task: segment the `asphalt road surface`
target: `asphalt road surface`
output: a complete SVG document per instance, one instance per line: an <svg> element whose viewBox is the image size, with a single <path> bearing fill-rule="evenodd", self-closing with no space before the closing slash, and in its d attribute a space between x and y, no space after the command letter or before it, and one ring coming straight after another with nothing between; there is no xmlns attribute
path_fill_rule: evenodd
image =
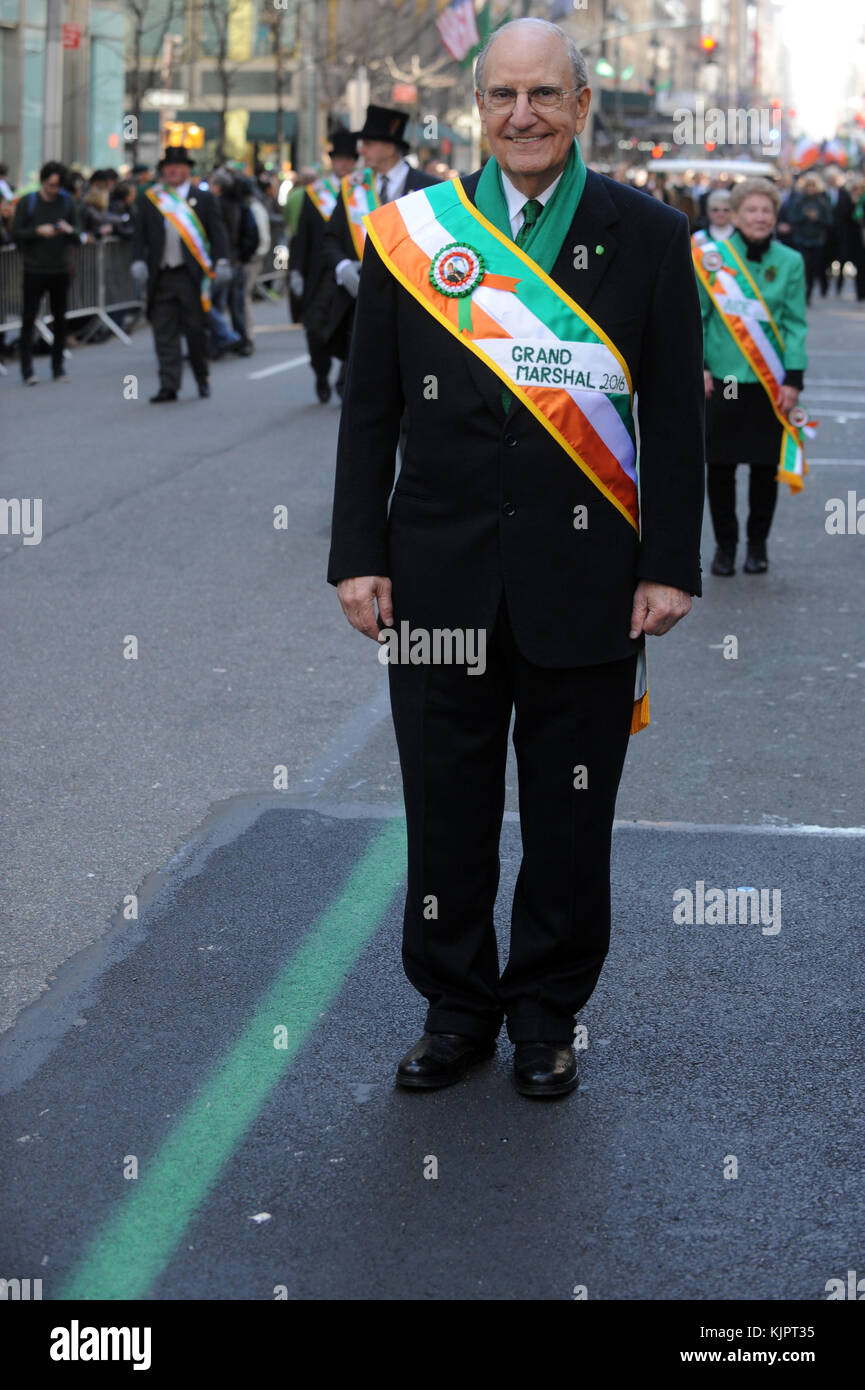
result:
<svg viewBox="0 0 865 1390"><path fill-rule="evenodd" d="M377 649L349 629L325 577L338 403L316 404L302 334L286 325L284 305L260 307L255 356L214 365L212 400L149 406L156 379L149 336L72 351L69 382L24 390L14 372L0 381L7 419L3 496L42 499L42 540L0 534L3 729L2 1162L0 1273L43 1280L44 1297L187 1299L574 1299L825 1299L826 1282L864 1265L861 987L865 760L865 536L855 532L856 502L865 498L865 306L833 299L812 305L805 401L820 423L804 493L780 496L767 576L710 577L711 533L704 532L705 594L682 625L649 645L652 726L631 742L614 842L612 954L582 1020L580 1089L562 1102L538 1104L512 1091L509 1045L453 1089L416 1095L393 1088L394 1063L420 1033L424 1007L403 977L399 959L403 832L397 759ZM712 888L765 890L758 921L687 921L675 906ZM519 852L515 771L510 767L498 918L502 959ZM826 532L833 498L854 517L852 535Z"/></svg>

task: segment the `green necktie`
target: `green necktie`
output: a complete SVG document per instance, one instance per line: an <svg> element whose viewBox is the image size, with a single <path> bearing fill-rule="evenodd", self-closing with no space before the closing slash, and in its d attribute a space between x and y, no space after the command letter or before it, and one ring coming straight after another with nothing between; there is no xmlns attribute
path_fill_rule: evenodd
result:
<svg viewBox="0 0 865 1390"><path fill-rule="evenodd" d="M517 245L521 247L538 218L543 210L543 206L538 199L529 199L523 207L524 221L515 239Z"/></svg>

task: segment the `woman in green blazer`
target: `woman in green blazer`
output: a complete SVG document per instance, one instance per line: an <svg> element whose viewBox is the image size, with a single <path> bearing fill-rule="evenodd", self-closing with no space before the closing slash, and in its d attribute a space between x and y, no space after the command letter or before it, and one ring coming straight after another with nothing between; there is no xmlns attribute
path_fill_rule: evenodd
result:
<svg viewBox="0 0 865 1390"><path fill-rule="evenodd" d="M783 430L765 389L720 315L702 282L699 286L703 322L706 405L707 492L717 547L711 573L725 576L734 575L738 528L735 506L735 470L738 463L750 464L746 573L761 573L768 568L766 544L777 499L777 474ZM778 407L786 415L797 403L807 362L805 347L806 328L805 272L802 254L772 238L780 204L780 194L768 179L754 178L735 184L731 196L731 217L736 229L729 239L759 291L783 341L783 380Z"/></svg>

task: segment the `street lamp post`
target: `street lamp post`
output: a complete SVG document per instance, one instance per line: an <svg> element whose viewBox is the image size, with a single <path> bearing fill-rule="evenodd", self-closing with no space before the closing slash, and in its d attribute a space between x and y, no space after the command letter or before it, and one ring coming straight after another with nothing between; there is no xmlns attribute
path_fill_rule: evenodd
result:
<svg viewBox="0 0 865 1390"><path fill-rule="evenodd" d="M62 0L47 0L44 81L43 160L56 159L60 157L62 146L62 41L61 12Z"/></svg>

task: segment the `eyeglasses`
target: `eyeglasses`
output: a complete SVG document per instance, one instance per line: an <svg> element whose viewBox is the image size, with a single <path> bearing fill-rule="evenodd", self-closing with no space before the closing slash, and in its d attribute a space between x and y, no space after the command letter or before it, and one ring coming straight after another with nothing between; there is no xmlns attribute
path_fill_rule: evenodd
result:
<svg viewBox="0 0 865 1390"><path fill-rule="evenodd" d="M577 88L566 89L550 86L538 86L524 92L531 108L534 112L548 112L563 107L565 95L581 90ZM491 87L481 92L484 109L497 113L513 112L520 91L507 87Z"/></svg>

